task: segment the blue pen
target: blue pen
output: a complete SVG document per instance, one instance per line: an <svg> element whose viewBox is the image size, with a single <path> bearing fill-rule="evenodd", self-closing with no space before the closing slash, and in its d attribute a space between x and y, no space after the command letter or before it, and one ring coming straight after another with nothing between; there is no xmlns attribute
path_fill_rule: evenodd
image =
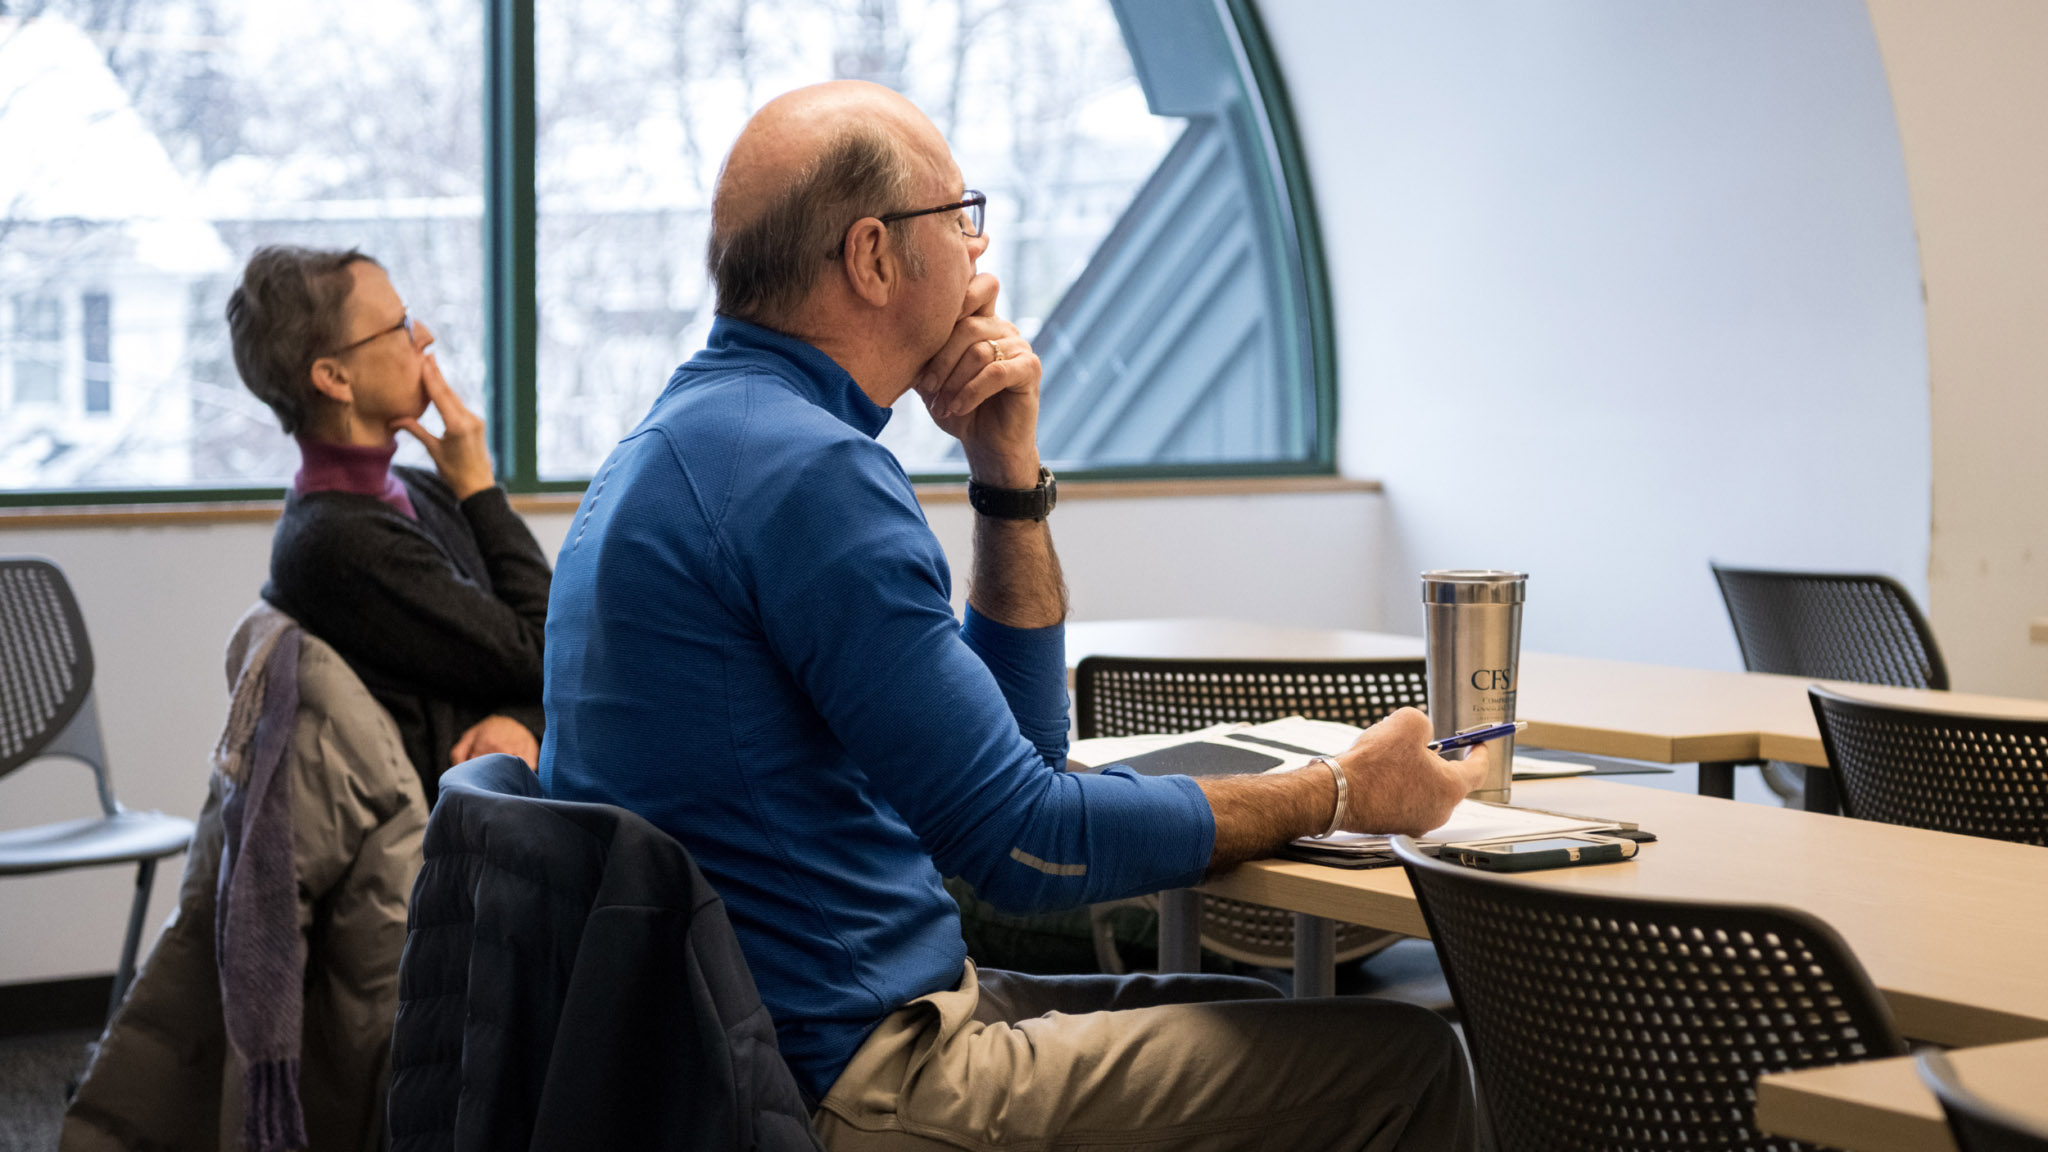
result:
<svg viewBox="0 0 2048 1152"><path fill-rule="evenodd" d="M1425 746L1431 751L1439 753L1484 743L1518 733L1527 727L1528 721L1513 721L1474 728L1432 741Z"/></svg>

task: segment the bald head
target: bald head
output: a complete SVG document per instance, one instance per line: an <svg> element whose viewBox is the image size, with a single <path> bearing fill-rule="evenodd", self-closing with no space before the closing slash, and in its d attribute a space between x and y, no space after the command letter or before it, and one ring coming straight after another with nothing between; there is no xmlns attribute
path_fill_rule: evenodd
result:
<svg viewBox="0 0 2048 1152"><path fill-rule="evenodd" d="M750 119L735 142L722 167L713 204L714 226L722 230L742 228L758 220L771 202L820 169L834 151L843 147L849 135L872 133L888 141L905 167L930 164L934 151L940 158L947 155L945 142L929 119L911 102L891 89L864 81L837 81L794 90L767 103Z"/></svg>
<svg viewBox="0 0 2048 1152"><path fill-rule="evenodd" d="M910 101L886 87L859 81L839 81L795 90L768 103L747 123L723 165L715 194L707 265L717 287L719 313L762 321L786 315L804 303L817 279L837 255L847 228L857 219L908 209L916 188L951 169L950 154L939 131ZM922 257L900 221L890 226L911 276L922 275Z"/></svg>

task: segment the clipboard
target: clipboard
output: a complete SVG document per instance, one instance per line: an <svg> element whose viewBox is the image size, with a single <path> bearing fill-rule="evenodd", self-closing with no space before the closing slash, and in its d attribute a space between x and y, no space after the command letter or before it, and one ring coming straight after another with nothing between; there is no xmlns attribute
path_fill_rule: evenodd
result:
<svg viewBox="0 0 2048 1152"><path fill-rule="evenodd" d="M1358 870L1397 866L1400 862L1391 850L1362 853L1336 853L1290 843L1282 847L1272 858L1348 870ZM1654 843L1659 838L1653 833L1641 830L1632 825L1628 828L1609 831L1600 834L1633 841L1639 844ZM1422 845L1423 853L1430 855L1436 855L1436 846Z"/></svg>

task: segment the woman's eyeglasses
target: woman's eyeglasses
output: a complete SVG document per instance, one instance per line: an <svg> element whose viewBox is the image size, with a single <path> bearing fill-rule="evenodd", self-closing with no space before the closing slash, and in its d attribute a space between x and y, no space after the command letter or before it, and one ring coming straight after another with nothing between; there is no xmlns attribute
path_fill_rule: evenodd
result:
<svg viewBox="0 0 2048 1152"><path fill-rule="evenodd" d="M397 323L338 349L321 354L320 359L339 356L394 332L404 330L409 341L414 340L414 322L407 311Z"/></svg>

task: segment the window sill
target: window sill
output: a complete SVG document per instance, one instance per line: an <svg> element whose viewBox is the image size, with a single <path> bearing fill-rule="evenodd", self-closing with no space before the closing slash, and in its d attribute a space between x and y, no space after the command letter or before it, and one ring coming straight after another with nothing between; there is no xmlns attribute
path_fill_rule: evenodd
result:
<svg viewBox="0 0 2048 1152"><path fill-rule="evenodd" d="M1059 497L1061 504L1082 500L1119 500L1324 493L1377 493L1383 490L1380 481L1322 475L1308 476L1220 477L1132 480L1060 480ZM579 493L513 495L512 505L524 514L573 513L582 500ZM925 506L967 504L965 482L915 483L916 498Z"/></svg>
<svg viewBox="0 0 2048 1152"><path fill-rule="evenodd" d="M1131 480L1063 480L1059 482L1059 501L1103 499L1117 500L1347 492L1378 493L1383 489L1379 481L1323 475L1304 476L1231 477ZM965 482L916 485L918 499L925 504L966 504L967 498Z"/></svg>
<svg viewBox="0 0 2048 1152"><path fill-rule="evenodd" d="M0 509L0 531L72 528L149 527L271 522L283 509L280 499L205 503ZM1061 481L1061 502L1102 499L1121 500L1327 493L1379 493L1381 482L1333 476L1283 476L1133 480ZM580 505L581 493L530 493L511 496L513 508L525 515L571 514ZM926 505L965 504L965 484L956 483L917 484L917 498Z"/></svg>

